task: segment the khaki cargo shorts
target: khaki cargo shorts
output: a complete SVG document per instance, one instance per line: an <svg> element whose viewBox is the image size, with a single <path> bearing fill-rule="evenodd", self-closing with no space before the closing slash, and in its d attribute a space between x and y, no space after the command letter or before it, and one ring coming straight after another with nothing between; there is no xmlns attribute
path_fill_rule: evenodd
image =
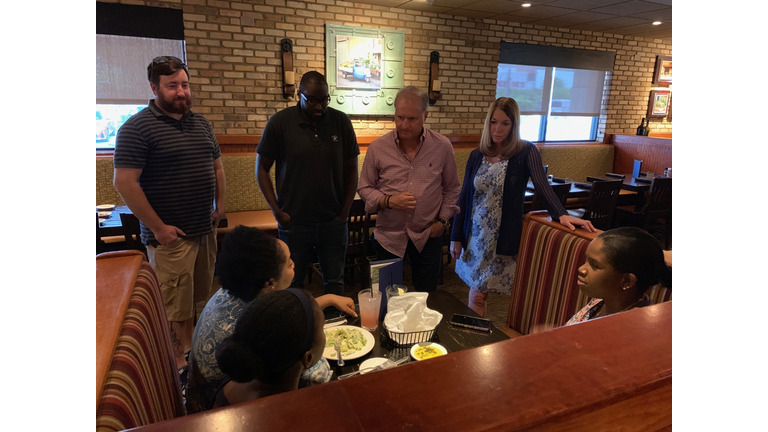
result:
<svg viewBox="0 0 768 432"><path fill-rule="evenodd" d="M188 238L180 238L172 244L166 246L160 245L154 247L147 244L147 253L149 261L156 273L160 284L160 289L166 310L167 320L172 321L185 321L195 316L195 303L201 301L208 301L214 275L217 246L215 230L210 234Z"/></svg>

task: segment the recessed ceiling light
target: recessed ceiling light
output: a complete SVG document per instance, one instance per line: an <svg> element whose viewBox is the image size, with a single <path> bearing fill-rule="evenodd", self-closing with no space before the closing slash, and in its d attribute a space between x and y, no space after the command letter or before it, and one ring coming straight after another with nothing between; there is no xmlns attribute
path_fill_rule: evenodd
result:
<svg viewBox="0 0 768 432"><path fill-rule="evenodd" d="M525 7L529 7L532 5L529 3L524 3L520 6Z"/></svg>
<svg viewBox="0 0 768 432"><path fill-rule="evenodd" d="M663 23L660 21L655 21L651 24L655 25L659 25Z"/></svg>

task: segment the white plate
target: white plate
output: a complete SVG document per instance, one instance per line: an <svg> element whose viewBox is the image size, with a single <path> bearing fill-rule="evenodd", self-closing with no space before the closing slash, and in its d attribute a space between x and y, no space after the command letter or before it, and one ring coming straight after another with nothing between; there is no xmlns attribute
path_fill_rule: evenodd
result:
<svg viewBox="0 0 768 432"><path fill-rule="evenodd" d="M341 325L325 330L327 340L331 340L327 336L329 332L341 329L356 330L360 331L362 335L366 338L366 345L360 350L353 353L349 353L341 356L343 360L350 360L359 358L371 352L375 344L375 340L372 334L367 330L360 327L345 325ZM332 344L330 347L326 347L324 353L324 358L331 360L337 360L337 354Z"/></svg>
<svg viewBox="0 0 768 432"><path fill-rule="evenodd" d="M110 216L112 212L110 211L99 211L97 213L100 218L106 218L110 217Z"/></svg>
<svg viewBox="0 0 768 432"><path fill-rule="evenodd" d="M365 374L369 372L369 371L365 369L371 369L384 363L389 359L381 357L374 357L363 361L360 365L359 369L361 372L361 374Z"/></svg>
<svg viewBox="0 0 768 432"><path fill-rule="evenodd" d="M416 351L421 347L430 347L440 352L438 356L447 354L448 353L447 349L440 345L436 343L430 342L421 342L423 343L418 343L414 345L411 349L410 354L411 352L411 357L418 361L427 360L427 359L420 358L416 356ZM434 358L433 356L429 358Z"/></svg>
<svg viewBox="0 0 768 432"><path fill-rule="evenodd" d="M115 205L113 204L104 204L100 205L97 205L96 207L97 211L110 211L115 209Z"/></svg>

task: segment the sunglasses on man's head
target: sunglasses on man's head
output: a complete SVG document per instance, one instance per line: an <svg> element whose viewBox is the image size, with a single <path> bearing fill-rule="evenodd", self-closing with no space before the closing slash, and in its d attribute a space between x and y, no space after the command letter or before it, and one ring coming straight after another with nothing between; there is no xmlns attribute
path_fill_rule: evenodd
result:
<svg viewBox="0 0 768 432"><path fill-rule="evenodd" d="M176 62L180 63L185 70L187 69L187 65L178 58L173 56L158 56L153 59L152 62L148 68L148 78L151 79L152 72L154 71L156 67L172 62Z"/></svg>

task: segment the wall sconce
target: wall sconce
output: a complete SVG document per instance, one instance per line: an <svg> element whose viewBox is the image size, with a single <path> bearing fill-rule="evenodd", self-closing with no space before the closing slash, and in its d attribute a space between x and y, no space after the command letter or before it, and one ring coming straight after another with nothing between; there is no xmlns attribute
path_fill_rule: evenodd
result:
<svg viewBox="0 0 768 432"><path fill-rule="evenodd" d="M441 88L441 82L439 79L439 52L433 50L430 54L429 85L428 86L429 104L433 105L442 97Z"/></svg>
<svg viewBox="0 0 768 432"><path fill-rule="evenodd" d="M291 39L283 38L280 43L282 55L283 77L283 97L287 99L288 98L294 96L296 90L295 81L295 76L293 68L292 45Z"/></svg>

